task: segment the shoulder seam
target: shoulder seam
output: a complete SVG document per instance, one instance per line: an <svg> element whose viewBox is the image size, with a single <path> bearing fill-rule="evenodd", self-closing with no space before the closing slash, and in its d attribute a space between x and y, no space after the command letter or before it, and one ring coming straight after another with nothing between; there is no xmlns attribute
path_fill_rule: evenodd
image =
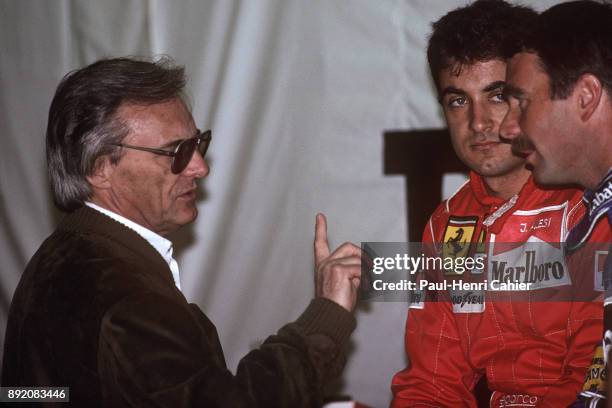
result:
<svg viewBox="0 0 612 408"><path fill-rule="evenodd" d="M445 200L446 202L445 206L447 213L449 213L450 215L451 210L450 212L449 204L452 198L453 198L470 182L469 177L462 185Z"/></svg>
<svg viewBox="0 0 612 408"><path fill-rule="evenodd" d="M583 203L581 199L578 203L577 203L568 211L567 220L568 227L571 228L574 226L573 219L576 213ZM569 201L568 199L568 203L569 205Z"/></svg>

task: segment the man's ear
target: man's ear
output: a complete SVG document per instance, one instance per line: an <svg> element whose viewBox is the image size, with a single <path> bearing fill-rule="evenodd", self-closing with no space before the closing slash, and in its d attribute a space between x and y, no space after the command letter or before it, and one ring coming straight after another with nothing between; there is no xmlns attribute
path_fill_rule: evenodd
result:
<svg viewBox="0 0 612 408"><path fill-rule="evenodd" d="M574 90L576 94L579 112L581 120L584 122L588 121L592 116L600 105L603 91L602 83L594 74L586 73L581 76L577 81Z"/></svg>
<svg viewBox="0 0 612 408"><path fill-rule="evenodd" d="M115 167L111 162L109 155L105 155L97 158L93 169L92 174L87 176L88 181L94 189L106 189L110 188L111 184L111 180Z"/></svg>

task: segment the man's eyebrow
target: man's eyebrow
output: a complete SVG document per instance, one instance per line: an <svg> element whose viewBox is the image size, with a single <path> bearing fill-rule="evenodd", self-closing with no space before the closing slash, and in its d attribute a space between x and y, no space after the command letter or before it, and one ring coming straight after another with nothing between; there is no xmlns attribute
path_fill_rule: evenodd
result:
<svg viewBox="0 0 612 408"><path fill-rule="evenodd" d="M441 91L440 96L441 100L445 95L450 94L458 94L462 95L466 92L462 89L451 86L448 86ZM499 80L501 81L495 81L489 84L484 88L483 87L483 92L489 92L497 89L502 88L506 85L505 81Z"/></svg>
<svg viewBox="0 0 612 408"><path fill-rule="evenodd" d="M178 138L170 141L159 147L162 148L175 147L181 142L188 139L196 136L200 133L199 130L196 130L195 134L192 136L184 138Z"/></svg>
<svg viewBox="0 0 612 408"><path fill-rule="evenodd" d="M160 148L164 148L175 147L184 139L176 139L171 141L170 141L166 143L161 146L160 147Z"/></svg>
<svg viewBox="0 0 612 408"><path fill-rule="evenodd" d="M440 98L439 96L440 101L444 96L448 94L465 94L465 91L459 88L451 87L453 86L447 86L449 87L445 87L440 93Z"/></svg>
<svg viewBox="0 0 612 408"><path fill-rule="evenodd" d="M489 92L500 88L504 88L506 86L506 82L501 80L497 81L495 81L487 85L483 90L483 92Z"/></svg>
<svg viewBox="0 0 612 408"><path fill-rule="evenodd" d="M508 98L509 97L519 98L524 97L525 92L520 88L512 85L510 84L506 84L503 90L504 97Z"/></svg>

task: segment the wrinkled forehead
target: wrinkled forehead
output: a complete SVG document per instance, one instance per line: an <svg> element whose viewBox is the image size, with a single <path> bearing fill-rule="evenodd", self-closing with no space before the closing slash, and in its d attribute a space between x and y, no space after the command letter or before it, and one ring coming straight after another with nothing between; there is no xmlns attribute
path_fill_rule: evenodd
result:
<svg viewBox="0 0 612 408"><path fill-rule="evenodd" d="M164 102L152 104L133 103L127 102L122 104L119 108L116 114L117 119L123 123L128 129L128 133L125 139L126 142L135 142L159 145L192 137L197 132L192 115L188 107L181 98L175 98Z"/></svg>

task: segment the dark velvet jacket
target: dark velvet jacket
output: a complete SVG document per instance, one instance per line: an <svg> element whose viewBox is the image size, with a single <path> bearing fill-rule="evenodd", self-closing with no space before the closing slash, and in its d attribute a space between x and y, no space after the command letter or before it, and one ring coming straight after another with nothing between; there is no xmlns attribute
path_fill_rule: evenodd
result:
<svg viewBox="0 0 612 408"><path fill-rule="evenodd" d="M344 359L344 347L355 324L353 317L341 307L326 299L315 299L297 321L287 325L242 359L234 376L227 369L215 327L196 305L189 303L175 286L168 265L149 243L133 231L93 209L83 207L65 217L57 229L43 244L28 264L12 300L6 334L2 375L2 386L70 386L70 406L88 407L303 407L320 406L324 383L340 372Z"/></svg>

